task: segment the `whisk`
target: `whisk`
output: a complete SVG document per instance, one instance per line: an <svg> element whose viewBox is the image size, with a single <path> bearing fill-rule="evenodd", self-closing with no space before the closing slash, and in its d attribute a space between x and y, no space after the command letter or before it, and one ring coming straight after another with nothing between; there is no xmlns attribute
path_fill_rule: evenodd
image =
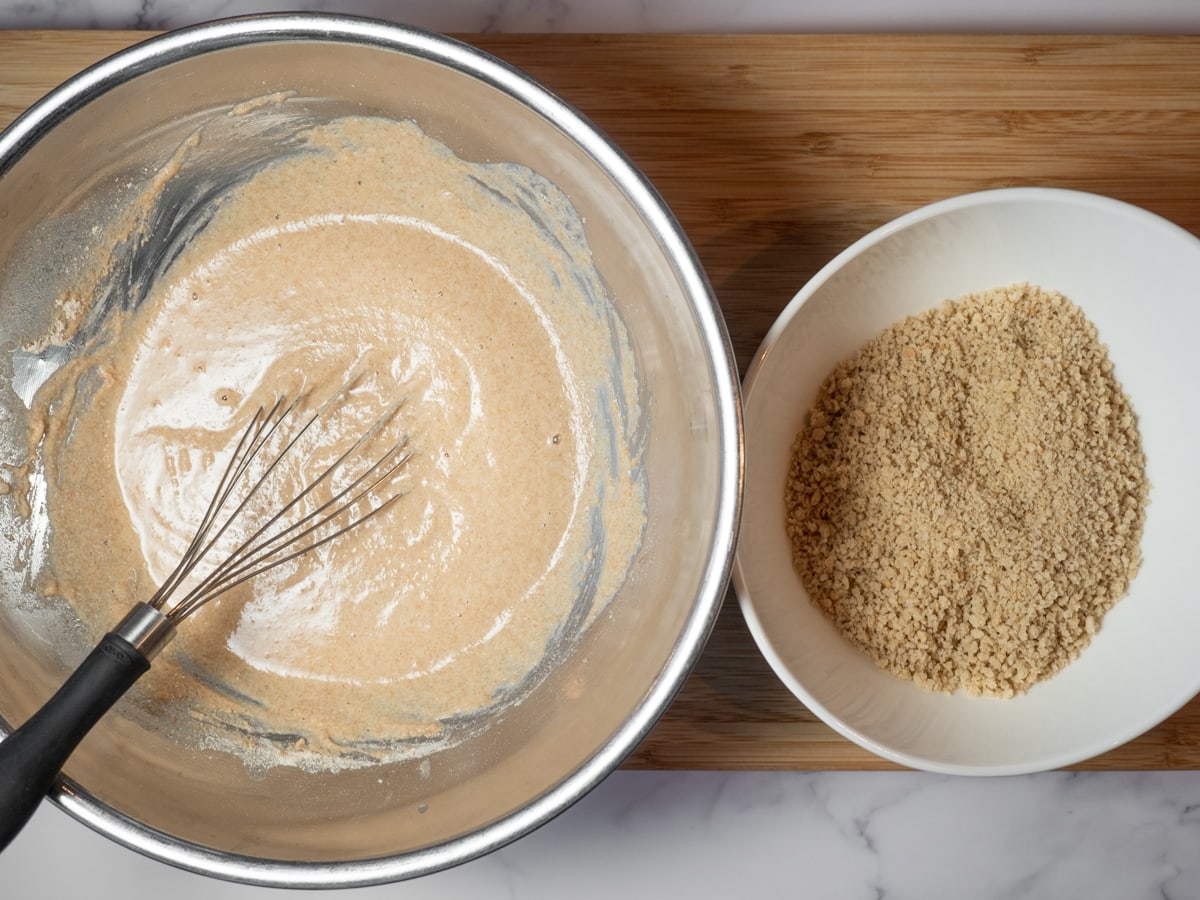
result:
<svg viewBox="0 0 1200 900"><path fill-rule="evenodd" d="M240 516L246 516L254 498L280 464L337 399L326 402L290 435L280 429L305 401L303 396L288 400L282 397L270 408L260 407L241 437L194 536L176 567L148 601L137 603L113 630L107 633L50 700L25 723L0 742L0 850L4 849L26 824L74 749L101 717L149 668L152 660L173 637L180 622L214 598L240 584L334 540L388 509L400 496L396 477L411 455L406 437L392 442L376 457L366 451L380 440L399 405L387 410L342 454L282 506L248 526L254 530L188 588L188 579ZM340 477L347 480L344 486L335 486Z"/></svg>

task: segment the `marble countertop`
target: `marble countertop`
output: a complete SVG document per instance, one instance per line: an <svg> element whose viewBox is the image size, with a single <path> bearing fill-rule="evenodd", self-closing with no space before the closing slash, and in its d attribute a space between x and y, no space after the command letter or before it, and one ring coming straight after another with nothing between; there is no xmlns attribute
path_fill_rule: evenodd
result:
<svg viewBox="0 0 1200 900"><path fill-rule="evenodd" d="M323 895L348 898L575 897L727 896L853 898L1200 898L1200 772L1053 773L1000 779L966 779L911 772L619 772L551 824L489 857L412 882ZM1033 31L1194 33L1200 31L1200 4L1182 0L1014 0L1002 5L974 0L652 0L521 0L291 0L0 0L0 28L170 28L220 16L281 9L304 9L373 15L449 32L838 31ZM148 860L106 841L46 803L25 832L0 859L0 895L11 898L159 896L182 900L312 896L215 882Z"/></svg>
<svg viewBox="0 0 1200 900"><path fill-rule="evenodd" d="M602 32L943 31L1096 32L1193 32L1200 28L1200 6L1187 0L1013 0L1002 3L971 0L678 0L361 0L72 0L3 0L0 4L0 27L111 28L168 29L219 17L255 12L302 10L375 16L443 32Z"/></svg>
<svg viewBox="0 0 1200 900"><path fill-rule="evenodd" d="M820 898L824 900L987 900L1038 898L1106 900L1189 900L1200 896L1200 773L1054 773L1003 779L966 779L915 773L617 772L561 817L506 848L463 866L400 884L320 893L341 900L516 898L520 900L610 900L614 898ZM314 895L215 882L141 857L90 832L47 804L0 859L0 890L11 900L88 896L94 898L154 897L175 900L291 900Z"/></svg>

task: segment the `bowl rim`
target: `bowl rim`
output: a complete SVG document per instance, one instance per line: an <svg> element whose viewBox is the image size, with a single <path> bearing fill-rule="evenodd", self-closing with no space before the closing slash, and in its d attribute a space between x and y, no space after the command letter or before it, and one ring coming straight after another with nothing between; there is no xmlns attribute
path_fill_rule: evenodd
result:
<svg viewBox="0 0 1200 900"><path fill-rule="evenodd" d="M1094 192L1050 186L1030 186L978 190L945 198L906 212L860 237L825 264L799 289L773 322L751 360L742 384L743 414L751 407L766 361L803 307L832 277L867 250L920 223L964 209L1015 203L1054 203L1117 213L1200 249L1200 239L1172 221L1135 204ZM1200 687L1178 698L1178 702L1157 708L1104 740L1022 762L972 764L956 763L884 745L841 719L810 693L775 651L771 637L756 610L740 549L735 555L732 584L749 631L771 669L795 697L828 726L847 739L887 761L909 768L940 774L976 776L1001 776L1030 774L1077 764L1128 742L1166 720L1190 701ZM754 451L747 437L748 454Z"/></svg>
<svg viewBox="0 0 1200 900"><path fill-rule="evenodd" d="M573 139L626 196L670 258L690 306L709 369L716 423L719 484L711 540L694 603L657 679L619 729L568 777L524 806L475 831L432 846L381 858L317 863L261 859L217 851L156 831L108 806L63 775L47 796L73 817L122 845L181 869L239 883L292 888L336 888L388 883L443 870L494 851L552 820L597 786L649 733L677 693L700 654L714 626L730 580L741 512L744 449L739 376L732 345L711 285L688 238L660 195L630 159L580 112L514 66L460 40L414 27L362 16L316 13L268 13L219 19L157 35L127 47L81 71L34 103L0 134L0 178L57 124L110 90L141 75L210 51L289 40L351 44L399 52L454 69L516 99Z"/></svg>

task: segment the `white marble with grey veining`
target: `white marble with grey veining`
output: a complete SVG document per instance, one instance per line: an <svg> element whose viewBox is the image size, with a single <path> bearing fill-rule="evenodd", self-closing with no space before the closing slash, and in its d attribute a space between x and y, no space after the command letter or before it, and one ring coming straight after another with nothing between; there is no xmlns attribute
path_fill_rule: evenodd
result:
<svg viewBox="0 0 1200 900"><path fill-rule="evenodd" d="M866 30L905 31L993 31L1192 32L1200 30L1200 5L1193 0L903 0L256 0L0 0L0 27L117 28L169 29L213 18L255 12L290 10L322 11L374 16L440 31L475 32L859 31Z"/></svg>
<svg viewBox="0 0 1200 900"><path fill-rule="evenodd" d="M1005 779L966 779L917 773L674 773L618 772L556 821L491 856L411 882L322 894L345 900L507 898L523 900L610 900L614 898L844 898L858 900L971 900L975 898L1126 900L1192 900L1200 896L1200 776L1196 773L1054 773ZM109 844L48 806L0 859L0 894L7 898L103 898L154 897L175 900L257 900L310 897L314 895L219 883L153 862Z"/></svg>
<svg viewBox="0 0 1200 900"><path fill-rule="evenodd" d="M538 898L772 897L922 900L981 898L1085 898L1091 900L1200 899L1200 773L1057 773L1002 779L967 779L912 773L617 773L554 822L489 857L412 882L322 895L333 898ZM957 30L992 31L1199 32L1200 4L1193 0L775 0L285 0L254 3L237 0L0 0L0 27L172 28L219 16L283 9L307 9L371 15L450 32ZM216 882L146 859L106 841L47 804L0 860L0 896L9 900L87 896L96 900L141 897L199 900L313 896Z"/></svg>

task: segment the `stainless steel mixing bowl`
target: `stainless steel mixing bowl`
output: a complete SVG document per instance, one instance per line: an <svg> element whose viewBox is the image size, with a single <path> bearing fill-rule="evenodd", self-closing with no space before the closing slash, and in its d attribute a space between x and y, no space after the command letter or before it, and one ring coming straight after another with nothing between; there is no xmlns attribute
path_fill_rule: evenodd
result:
<svg viewBox="0 0 1200 900"><path fill-rule="evenodd" d="M599 782L639 743L662 713L700 653L725 593L739 513L742 455L736 370L721 317L688 242L658 196L618 149L579 115L523 74L472 48L443 37L372 20L285 14L223 21L154 38L100 63L47 96L0 136L0 456L0 463L20 464L25 408L20 396L38 374L13 363L26 339L45 330L56 291L97 221L159 169L196 124L252 96L288 90L305 123L354 112L412 119L467 159L514 161L547 175L568 193L586 223L590 246L634 345L646 418L645 469L650 517L641 552L609 608L525 701L489 721L476 738L428 758L316 776L286 766L250 773L239 759L174 741L171 729L148 724L119 707L88 737L72 759L52 798L75 817L129 847L182 867L231 880L281 886L352 886L412 877L482 855L546 822ZM25 582L36 546L10 495L1 497L0 712L6 723L22 722L63 679L74 659L52 639L65 622L39 609ZM210 158L213 189L288 147L284 132L230 135ZM130 290L155 264L140 259L130 263Z"/></svg>

